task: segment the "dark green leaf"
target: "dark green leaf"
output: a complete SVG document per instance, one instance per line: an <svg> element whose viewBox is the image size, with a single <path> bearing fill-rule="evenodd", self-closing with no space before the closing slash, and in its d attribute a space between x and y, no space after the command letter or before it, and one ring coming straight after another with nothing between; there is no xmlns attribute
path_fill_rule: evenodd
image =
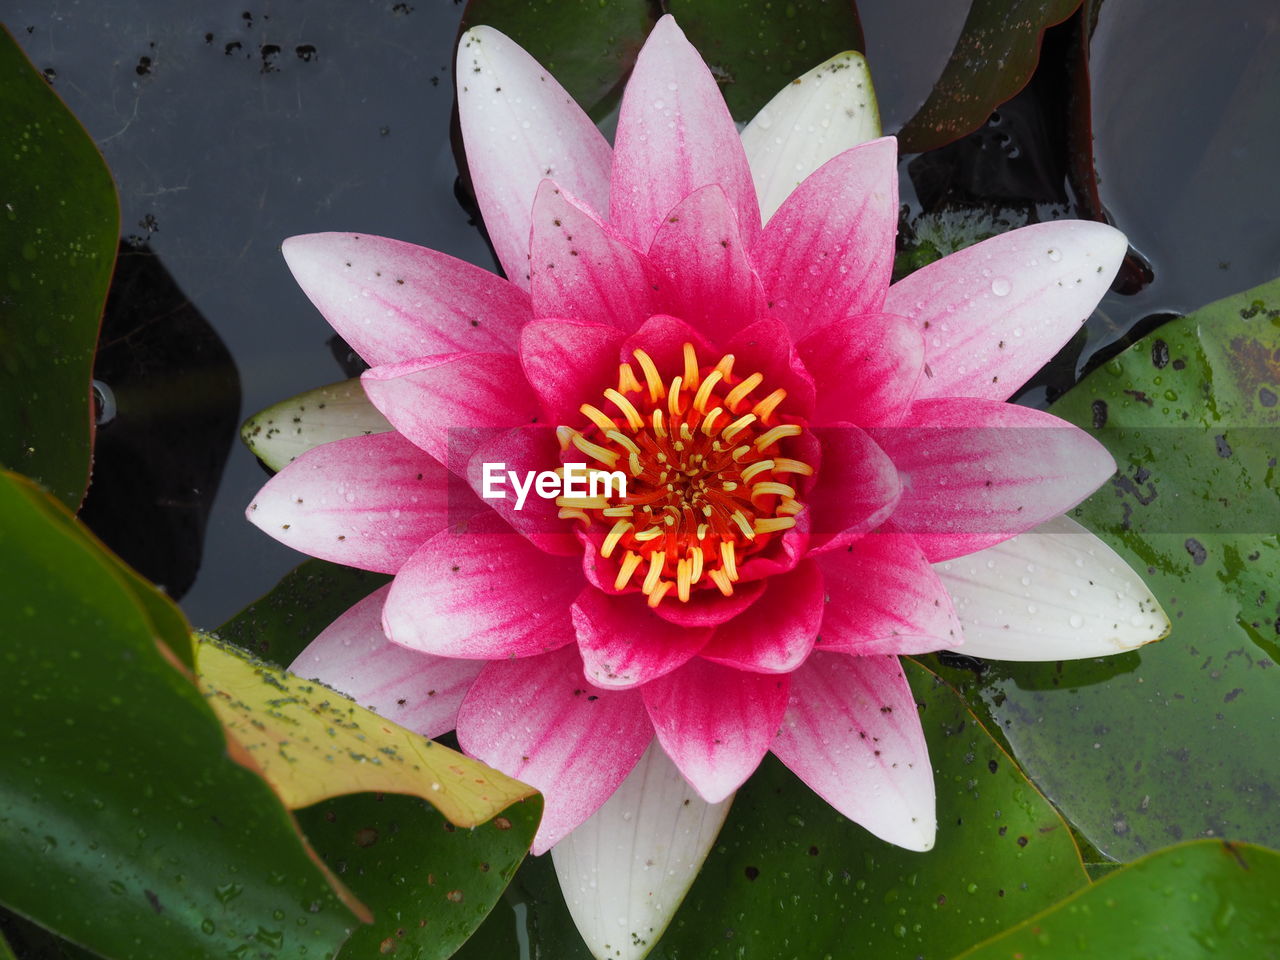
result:
<svg viewBox="0 0 1280 960"><path fill-rule="evenodd" d="M375 923L359 928L344 947L341 956L358 960L379 955L394 946L394 956L426 960L449 957L478 928L502 894L530 846L540 818L541 801L538 797L513 805L500 816L475 829L454 828L438 812L418 799L402 796L362 795L337 798L298 813L299 821L326 862L375 913ZM489 957L504 958L503 953L490 953Z"/></svg>
<svg viewBox="0 0 1280 960"><path fill-rule="evenodd" d="M926 102L898 133L902 153L921 152L945 145L980 127L994 109L1020 91L1030 78L1039 59L1041 40L1045 29L1066 19L1081 5L1079 0L973 0L961 34L942 74Z"/></svg>
<svg viewBox="0 0 1280 960"><path fill-rule="evenodd" d="M9 34L0 27L0 207L0 259L5 274L0 301L0 464L41 480L65 505L78 507L89 480L92 431L90 387L94 348L117 245L119 216L115 190L104 163L91 139L29 62Z"/></svg>
<svg viewBox="0 0 1280 960"><path fill-rule="evenodd" d="M1111 875L1037 917L962 955L963 960L1005 960L1022 957L1038 960L1075 960L1082 957L1155 958L1162 960L1200 960L1206 956L1274 960L1280 957L1280 926L1277 922L1277 892L1280 888L1280 853L1260 847L1200 840L1156 853Z"/></svg>
<svg viewBox="0 0 1280 960"><path fill-rule="evenodd" d="M611 95L629 73L637 55L655 21L655 4L647 0L470 0L462 17L462 29L482 25L494 27L512 38L545 66L586 111L597 117L612 101Z"/></svg>
<svg viewBox="0 0 1280 960"><path fill-rule="evenodd" d="M218 628L217 636L274 663L287 667L320 632L350 607L390 580L388 576L317 560L308 560L286 575L276 587Z"/></svg>
<svg viewBox="0 0 1280 960"><path fill-rule="evenodd" d="M788 0L763 4L754 0L668 0L666 7L707 62L719 82L734 119L748 122L780 89L810 69L842 51L866 49L854 0Z"/></svg>
<svg viewBox="0 0 1280 960"><path fill-rule="evenodd" d="M938 788L939 829L936 848L928 853L907 852L878 840L837 813L770 757L738 794L717 844L652 957L664 960L759 957L775 960L811 960L825 956L871 956L881 960L941 960L1047 907L1088 882L1066 825L969 713L952 690L917 664L905 663L919 705ZM535 955L574 960L587 957L557 890L551 865L541 857L523 867L509 895L524 910Z"/></svg>
<svg viewBox="0 0 1280 960"><path fill-rule="evenodd" d="M1273 745L1275 706L1280 700L1280 479L1276 464L1280 415L1280 282L1273 282L1168 323L1092 374L1055 406L1054 412L1080 425L1106 424L1098 435L1118 460L1118 476L1079 508L1076 515L1140 571L1174 623L1168 639L1115 658L1054 664L995 663L945 672L975 704L985 704L1026 771L1079 829L1108 856L1125 861L1184 838L1210 835L1280 845L1280 824L1274 798L1280 790L1280 757Z"/></svg>
<svg viewBox="0 0 1280 960"><path fill-rule="evenodd" d="M34 485L13 474L0 472L0 635L6 639L0 693L0 902L78 944L113 958L218 957L246 948L263 957L331 954L355 924L301 840L289 815L263 781L229 758L224 733L198 691L157 645L151 623L112 560L47 516L49 500Z"/></svg>

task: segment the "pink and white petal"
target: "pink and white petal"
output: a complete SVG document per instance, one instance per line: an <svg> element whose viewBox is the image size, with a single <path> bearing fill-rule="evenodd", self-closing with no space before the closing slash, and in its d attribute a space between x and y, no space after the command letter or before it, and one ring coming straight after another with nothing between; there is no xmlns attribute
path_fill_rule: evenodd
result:
<svg viewBox="0 0 1280 960"><path fill-rule="evenodd" d="M464 699L458 717L457 732L460 745L469 754L542 792L545 810L531 850L534 854L544 853L592 815L624 781L653 739L653 732L638 691L601 691L586 683L578 653L572 646L542 656L487 663Z"/></svg>
<svg viewBox="0 0 1280 960"><path fill-rule="evenodd" d="M491 272L433 250L383 237L346 233L322 233L290 237L282 243L281 251L297 282L328 322L351 347L372 366L433 355L463 352L514 353L520 326L533 316L526 292Z"/></svg>
<svg viewBox="0 0 1280 960"><path fill-rule="evenodd" d="M504 524L495 514L485 512L473 519L465 532L445 531L423 544L395 576L382 619L387 634L396 644L439 656L480 659L535 656L571 643L575 639L569 608L583 583L577 559L549 557Z"/></svg>
<svg viewBox="0 0 1280 960"><path fill-rule="evenodd" d="M964 398L917 400L900 426L870 431L901 472L904 493L891 520L896 530L913 534L933 563L968 554L1006 540L1072 508L1101 485L1116 469L1108 451L1085 431L1047 413L991 400Z"/></svg>
<svg viewBox="0 0 1280 960"><path fill-rule="evenodd" d="M756 320L765 310L764 289L752 266L738 228L737 217L721 185L712 183L695 191L681 201L660 224L647 254L663 286L659 294L662 311L683 318L716 343L722 343L732 334Z"/></svg>
<svg viewBox="0 0 1280 960"><path fill-rule="evenodd" d="M701 658L735 669L763 674L786 674L800 666L813 648L824 616L825 596L822 572L813 561L805 560L790 572L767 579L766 598L751 615L733 620L720 627L699 654Z"/></svg>
<svg viewBox="0 0 1280 960"><path fill-rule="evenodd" d="M425 541L483 508L465 487L450 490L450 474L435 460L394 431L340 440L311 449L289 464L264 485L246 511L247 518L266 533L290 547L318 558L354 567L394 574Z"/></svg>
<svg viewBox="0 0 1280 960"><path fill-rule="evenodd" d="M726 596L704 580L704 588L693 590L689 602L662 602L653 612L662 619L679 626L693 628L714 628L734 619L756 603L764 593L765 582L735 582L732 595Z"/></svg>
<svg viewBox="0 0 1280 960"><path fill-rule="evenodd" d="M811 514L810 553L844 547L852 540L877 528L895 513L904 494L899 472L901 468L869 433L851 424L834 424L810 429L821 446L821 466L816 475L816 481L806 495L807 512Z"/></svg>
<svg viewBox="0 0 1280 960"><path fill-rule="evenodd" d="M924 368L924 340L916 325L906 319L887 314L875 314L837 321L812 332L797 345L798 352L816 387L817 399L813 420L815 424L847 422L863 427L896 426L906 413L916 393Z"/></svg>
<svg viewBox="0 0 1280 960"><path fill-rule="evenodd" d="M898 213L897 201L896 140L886 137L849 149L826 162L795 189L770 220L751 252L774 314L786 323L796 340L842 317L881 312L892 268Z"/></svg>
<svg viewBox="0 0 1280 960"><path fill-rule="evenodd" d="M502 475L511 472L522 478L553 470L560 465L560 447L553 427L543 424L533 424L498 433L476 446L466 470L467 480L475 494L513 529L542 551L558 557L578 557L581 547L568 520L561 518L555 500L538 496L535 487L527 487L526 499L522 506L509 478L499 481ZM486 483L490 484L492 496L486 496Z"/></svg>
<svg viewBox="0 0 1280 960"><path fill-rule="evenodd" d="M1106 224L1082 221L1056 221L1024 227L992 238L952 254L905 277L890 288L884 304L885 311L910 318L924 333L930 377L920 383L919 397L966 396L1006 400L1066 344L1079 329L1109 287L1127 250L1126 236Z"/></svg>
<svg viewBox="0 0 1280 960"><path fill-rule="evenodd" d="M1017 661L1046 661L1107 656L1132 649L1163 638L1170 631L1170 621L1139 575L1108 545L1066 516L1045 522L1026 533L975 554L938 565L937 572L953 599L965 631L964 653L986 658Z"/></svg>
<svg viewBox="0 0 1280 960"><path fill-rule="evenodd" d="M642 349L652 358L659 372L669 383L671 378L684 369L683 348L684 343L693 343L700 364L717 361L719 356L712 357L714 350L708 340L698 331L680 319L665 315L657 315L648 319L624 344L620 354L620 361L634 363L633 350ZM644 379L638 368L632 365L638 377Z"/></svg>
<svg viewBox="0 0 1280 960"><path fill-rule="evenodd" d="M790 194L812 172L842 151L882 136L878 106L866 60L859 52L841 52L788 84L748 123L741 136L760 202L762 216L766 223Z"/></svg>
<svg viewBox="0 0 1280 960"><path fill-rule="evenodd" d="M654 615L642 594L607 595L589 586L582 590L572 607L572 616L586 677L596 687L613 690L627 689L649 682L681 666L698 653L711 634L711 628L687 628L673 624Z"/></svg>
<svg viewBox="0 0 1280 960"><path fill-rule="evenodd" d="M720 184L737 216L742 238L749 246L760 230L759 209L749 167L740 138L714 77L670 15L660 18L639 54L623 97L615 141L611 190L611 221L641 249L647 249L661 223L682 199L707 184Z"/></svg>
<svg viewBox="0 0 1280 960"><path fill-rule="evenodd" d="M551 176L603 217L608 211L612 151L602 134L555 78L509 37L486 25L469 29L459 41L456 70L459 119L471 178L486 228L507 278L527 289L531 212L539 183Z"/></svg>
<svg viewBox="0 0 1280 960"><path fill-rule="evenodd" d="M711 849L729 811L729 800L710 805L699 797L655 742L619 787L594 814L553 848L551 855L570 915L593 956L608 956L617 960L643 960L666 929Z"/></svg>
<svg viewBox="0 0 1280 960"><path fill-rule="evenodd" d="M796 350L786 325L773 316L768 316L737 332L726 345L726 352L734 355L735 378L744 378L755 372L760 372L764 377L762 384L750 398L753 402L757 402L779 387L788 394L778 410L809 420L815 407L815 384ZM739 412L750 412L750 407L740 406Z"/></svg>
<svg viewBox="0 0 1280 960"><path fill-rule="evenodd" d="M931 850L937 832L933 776L914 698L896 656L851 657L843 654L816 653L792 675L789 707L771 751L835 809L887 842L915 851Z"/></svg>
<svg viewBox="0 0 1280 960"><path fill-rule="evenodd" d="M521 333L520 357L528 382L538 394L550 424L576 424L584 419L579 409L584 402L599 402L605 388L616 387L618 380L618 353L627 335L615 327L594 323L564 319L534 320Z"/></svg>
<svg viewBox="0 0 1280 960"><path fill-rule="evenodd" d="M483 666L482 661L437 657L408 649L388 641L382 629L382 612L391 584L385 585L351 607L311 642L289 666L290 672L307 679L320 681L388 719L431 739L454 729L458 710L468 689Z"/></svg>
<svg viewBox="0 0 1280 960"><path fill-rule="evenodd" d="M729 798L759 765L775 736L788 703L789 677L744 672L696 657L677 670L642 686L641 692L660 745L701 797L709 803L717 803Z"/></svg>
<svg viewBox="0 0 1280 960"><path fill-rule="evenodd" d="M646 257L610 226L580 204L556 183L546 179L538 189L533 210L529 265L533 310L536 317L553 317L607 324L631 332L658 310L658 275Z"/></svg>
<svg viewBox="0 0 1280 960"><path fill-rule="evenodd" d="M265 409L247 420L241 428L241 438L258 459L271 469L278 471L302 454L320 445L338 440L392 431L392 426L369 401L358 377L304 392Z"/></svg>
<svg viewBox="0 0 1280 960"><path fill-rule="evenodd" d="M817 650L864 655L876 653L917 654L959 646L964 637L951 598L914 538L905 534L873 533L858 540L845 549L822 553L816 560L822 569L827 599Z"/></svg>
<svg viewBox="0 0 1280 960"><path fill-rule="evenodd" d="M529 388L518 357L498 354L451 354L374 367L364 372L361 380L369 399L400 433L456 473L462 472L476 446L500 431L535 420L540 411L537 396Z"/></svg>

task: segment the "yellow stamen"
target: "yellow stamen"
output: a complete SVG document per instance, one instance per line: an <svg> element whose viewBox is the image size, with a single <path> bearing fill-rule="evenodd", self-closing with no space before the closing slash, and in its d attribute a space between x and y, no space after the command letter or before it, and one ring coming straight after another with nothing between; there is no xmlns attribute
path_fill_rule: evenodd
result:
<svg viewBox="0 0 1280 960"><path fill-rule="evenodd" d="M617 517L632 516L634 512L634 507L630 504L623 504L623 505L608 507L602 511L603 515L607 517Z"/></svg>
<svg viewBox="0 0 1280 960"><path fill-rule="evenodd" d="M725 354L716 365L715 368L721 375L725 383L730 379L735 358L733 354Z"/></svg>
<svg viewBox="0 0 1280 960"><path fill-rule="evenodd" d="M767 424L770 416L774 410L782 401L787 395L784 389L778 388L754 406L752 410L762 421Z"/></svg>
<svg viewBox="0 0 1280 960"><path fill-rule="evenodd" d="M650 527L636 533L635 532L634 539L640 542L645 542L656 538L662 535L663 531L657 527Z"/></svg>
<svg viewBox="0 0 1280 960"><path fill-rule="evenodd" d="M616 522L603 542L600 551L600 555L606 558L610 556L627 531L631 530L633 526L629 520L621 519Z"/></svg>
<svg viewBox="0 0 1280 960"><path fill-rule="evenodd" d="M610 418L597 408L590 404L584 403L579 407L580 412L586 416L598 427L606 433L616 428L616 424Z"/></svg>
<svg viewBox="0 0 1280 960"><path fill-rule="evenodd" d="M763 481L754 485L751 494L751 498L753 501L759 496L771 494L783 497L793 498L796 493L795 489L789 485L775 481Z"/></svg>
<svg viewBox="0 0 1280 960"><path fill-rule="evenodd" d="M693 390L699 386L699 375L696 354L692 344L686 342L683 346L683 352L684 366L683 381L688 389Z"/></svg>
<svg viewBox="0 0 1280 960"><path fill-rule="evenodd" d="M557 506L564 507L580 508L586 510L596 509L602 510L611 505L605 497L581 497L559 496L554 501Z"/></svg>
<svg viewBox="0 0 1280 960"><path fill-rule="evenodd" d="M699 540L706 540L709 529L709 524L703 523L699 523L696 529L696 538Z"/></svg>
<svg viewBox="0 0 1280 960"><path fill-rule="evenodd" d="M804 462L788 458L775 457L773 460L774 464L773 471L776 474L781 474L788 473L809 476L813 475L814 471L812 467Z"/></svg>
<svg viewBox="0 0 1280 960"><path fill-rule="evenodd" d="M708 572L708 576L716 585L724 596L731 596L733 592L733 585L724 569L716 569Z"/></svg>
<svg viewBox="0 0 1280 960"><path fill-rule="evenodd" d="M665 395L665 390L662 380L652 359L645 351L638 349L632 352L644 374L648 388L650 402L655 403Z"/></svg>
<svg viewBox="0 0 1280 960"><path fill-rule="evenodd" d="M732 389L725 397L725 405L731 411L736 413L738 404L763 381L763 375L757 372L752 374Z"/></svg>
<svg viewBox="0 0 1280 960"><path fill-rule="evenodd" d="M580 434L575 433L572 438L572 442L579 450L611 468L616 466L619 457L618 453L594 443L588 440Z"/></svg>
<svg viewBox="0 0 1280 960"><path fill-rule="evenodd" d="M638 477L642 475L644 471L644 467L640 460L639 456L635 453L631 453L628 459L628 463L630 472L633 477Z"/></svg>
<svg viewBox="0 0 1280 960"><path fill-rule="evenodd" d="M798 424L783 424L774 427L755 440L756 449L762 451L783 438L801 435L802 429Z"/></svg>
<svg viewBox="0 0 1280 960"><path fill-rule="evenodd" d="M693 401L693 408L700 414L705 412L706 405L716 384L722 379L722 375L716 370L712 370L698 388Z"/></svg>
<svg viewBox="0 0 1280 960"><path fill-rule="evenodd" d="M656 435L660 438L665 438L667 434L664 423L663 411L659 408L653 410L652 419L653 428ZM659 455L659 459L663 459L663 455Z"/></svg>
<svg viewBox="0 0 1280 960"><path fill-rule="evenodd" d="M640 447L630 438L623 434L619 431L612 428L606 432L606 436L626 449L633 455L638 455L642 453Z"/></svg>
<svg viewBox="0 0 1280 960"><path fill-rule="evenodd" d="M664 561L664 555L660 552L656 551L650 555L650 566L642 585L642 591L647 594L651 592L657 585L663 569Z"/></svg>
<svg viewBox="0 0 1280 960"><path fill-rule="evenodd" d="M741 479L745 482L750 482L752 478L759 474L774 469L775 461L771 459L766 459L752 464L745 468L741 472Z"/></svg>
<svg viewBox="0 0 1280 960"><path fill-rule="evenodd" d="M729 516L739 528L747 539L754 540L755 534L750 523L745 515L741 510L736 510Z"/></svg>
<svg viewBox="0 0 1280 960"><path fill-rule="evenodd" d="M723 412L723 407L717 406L712 410L707 412L700 427L701 432L708 437L712 436L714 432L714 422Z"/></svg>
<svg viewBox="0 0 1280 960"><path fill-rule="evenodd" d="M692 567L692 563L690 559L686 558L679 561L677 565L677 594L679 599L683 602L688 602L690 594Z"/></svg>
<svg viewBox="0 0 1280 960"><path fill-rule="evenodd" d="M734 421L722 431L721 436L728 442L732 442L734 437L753 423L757 419L755 415L750 413L741 417Z"/></svg>
<svg viewBox="0 0 1280 960"><path fill-rule="evenodd" d="M571 443L576 431L569 427L563 426L557 426L555 430L561 452L566 451Z"/></svg>
<svg viewBox="0 0 1280 960"><path fill-rule="evenodd" d="M695 546L690 550L691 570L691 582L695 584L701 580L705 560L703 551L701 547Z"/></svg>
<svg viewBox="0 0 1280 960"><path fill-rule="evenodd" d="M649 592L647 603L650 608L656 608L673 586L672 581L666 580L658 583L653 590Z"/></svg>
<svg viewBox="0 0 1280 960"><path fill-rule="evenodd" d="M736 580L738 576L736 566L736 553L733 544L729 541L721 541L720 547L720 551L723 569L730 580Z"/></svg>
<svg viewBox="0 0 1280 960"><path fill-rule="evenodd" d="M641 430L644 425L644 420L630 400L614 389L609 388L604 391L604 396L614 402L622 412L632 430Z"/></svg>
<svg viewBox="0 0 1280 960"><path fill-rule="evenodd" d="M800 513L804 508L802 504L793 499L787 498L783 498L775 509L775 512L782 515L795 515Z"/></svg>
<svg viewBox="0 0 1280 960"><path fill-rule="evenodd" d="M582 520L585 526L589 527L592 522L589 514L580 509L564 507L558 510L558 518L563 519Z"/></svg>
<svg viewBox="0 0 1280 960"><path fill-rule="evenodd" d="M623 393L634 392L640 392L641 386L635 375L634 371L628 363L619 363L618 390Z"/></svg>
<svg viewBox="0 0 1280 960"><path fill-rule="evenodd" d="M750 446L745 444L733 449L731 456L734 461L738 461L751 452Z"/></svg>
<svg viewBox="0 0 1280 960"><path fill-rule="evenodd" d="M755 532L762 534L776 532L788 529L795 526L797 520L792 516L779 516L781 517L763 518L759 518L755 521L754 526Z"/></svg>
<svg viewBox="0 0 1280 960"><path fill-rule="evenodd" d="M634 572L642 561L641 555L629 550L623 557L620 564L620 568L614 583L615 589L621 590L626 586Z"/></svg>

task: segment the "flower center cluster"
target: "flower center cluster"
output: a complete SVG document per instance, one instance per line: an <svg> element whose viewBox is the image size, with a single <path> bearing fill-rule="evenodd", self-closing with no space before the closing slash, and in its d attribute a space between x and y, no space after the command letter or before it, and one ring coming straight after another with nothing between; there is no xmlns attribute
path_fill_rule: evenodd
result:
<svg viewBox="0 0 1280 960"><path fill-rule="evenodd" d="M622 471L628 478L624 496L611 487L607 496L559 496L559 515L608 531L599 547L600 555L617 561L616 590L637 582L653 608L671 594L687 603L694 588L715 586L725 595L732 595L742 559L760 551L775 536L794 526L804 505L797 499L796 478L814 474L810 464L782 455L784 445L804 431L798 423L778 422L777 409L787 395L781 387L765 394L760 372L739 378L733 374L734 355L725 355L713 366L700 366L693 344L683 344L683 371L665 381L650 355L638 348L633 354L635 363L620 363L617 387L604 390L601 407L586 402L579 408L589 423L580 429L562 426L557 429L563 453L571 455L571 447L595 461L594 471Z"/></svg>

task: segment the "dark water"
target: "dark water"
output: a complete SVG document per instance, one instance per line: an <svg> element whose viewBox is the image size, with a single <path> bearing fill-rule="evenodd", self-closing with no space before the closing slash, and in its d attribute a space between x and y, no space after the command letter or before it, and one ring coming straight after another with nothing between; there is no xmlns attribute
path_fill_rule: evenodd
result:
<svg viewBox="0 0 1280 960"><path fill-rule="evenodd" d="M485 241L455 197L456 171L449 141L451 50L462 8L451 0L404 3L331 0L283 3L147 0L10 0L4 21L99 144L120 188L126 249L138 260L129 291L116 290L127 330L109 372L131 402L104 428L91 520L107 539L149 575L174 588L196 625L213 626L270 587L301 558L245 523L241 511L266 475L231 433L237 420L287 396L345 376L327 327L294 284L278 252L283 237L312 231L349 230L407 239L492 268ZM1152 278L1126 295L1112 293L1030 403L1068 384L1093 353L1140 327L1280 274L1280 199L1273 170L1279 150L1280 18L1272 1L1228 0L1181 5L1175 17L1154 0L1103 4L1092 44L1092 113L1102 203L1150 264ZM954 147L925 157L933 185L904 175L904 196L915 206L947 203L1043 216L1071 214L1079 198L1065 186L1072 119L1069 25L1050 32L1045 63L1032 86L983 130ZM911 0L909 17L900 5L865 0L863 9L870 56L890 132L924 99L960 24L955 4ZM134 327L147 330L148 351L141 362L132 352ZM208 511L203 551L192 550ZM139 537L143 522L168 533Z"/></svg>

